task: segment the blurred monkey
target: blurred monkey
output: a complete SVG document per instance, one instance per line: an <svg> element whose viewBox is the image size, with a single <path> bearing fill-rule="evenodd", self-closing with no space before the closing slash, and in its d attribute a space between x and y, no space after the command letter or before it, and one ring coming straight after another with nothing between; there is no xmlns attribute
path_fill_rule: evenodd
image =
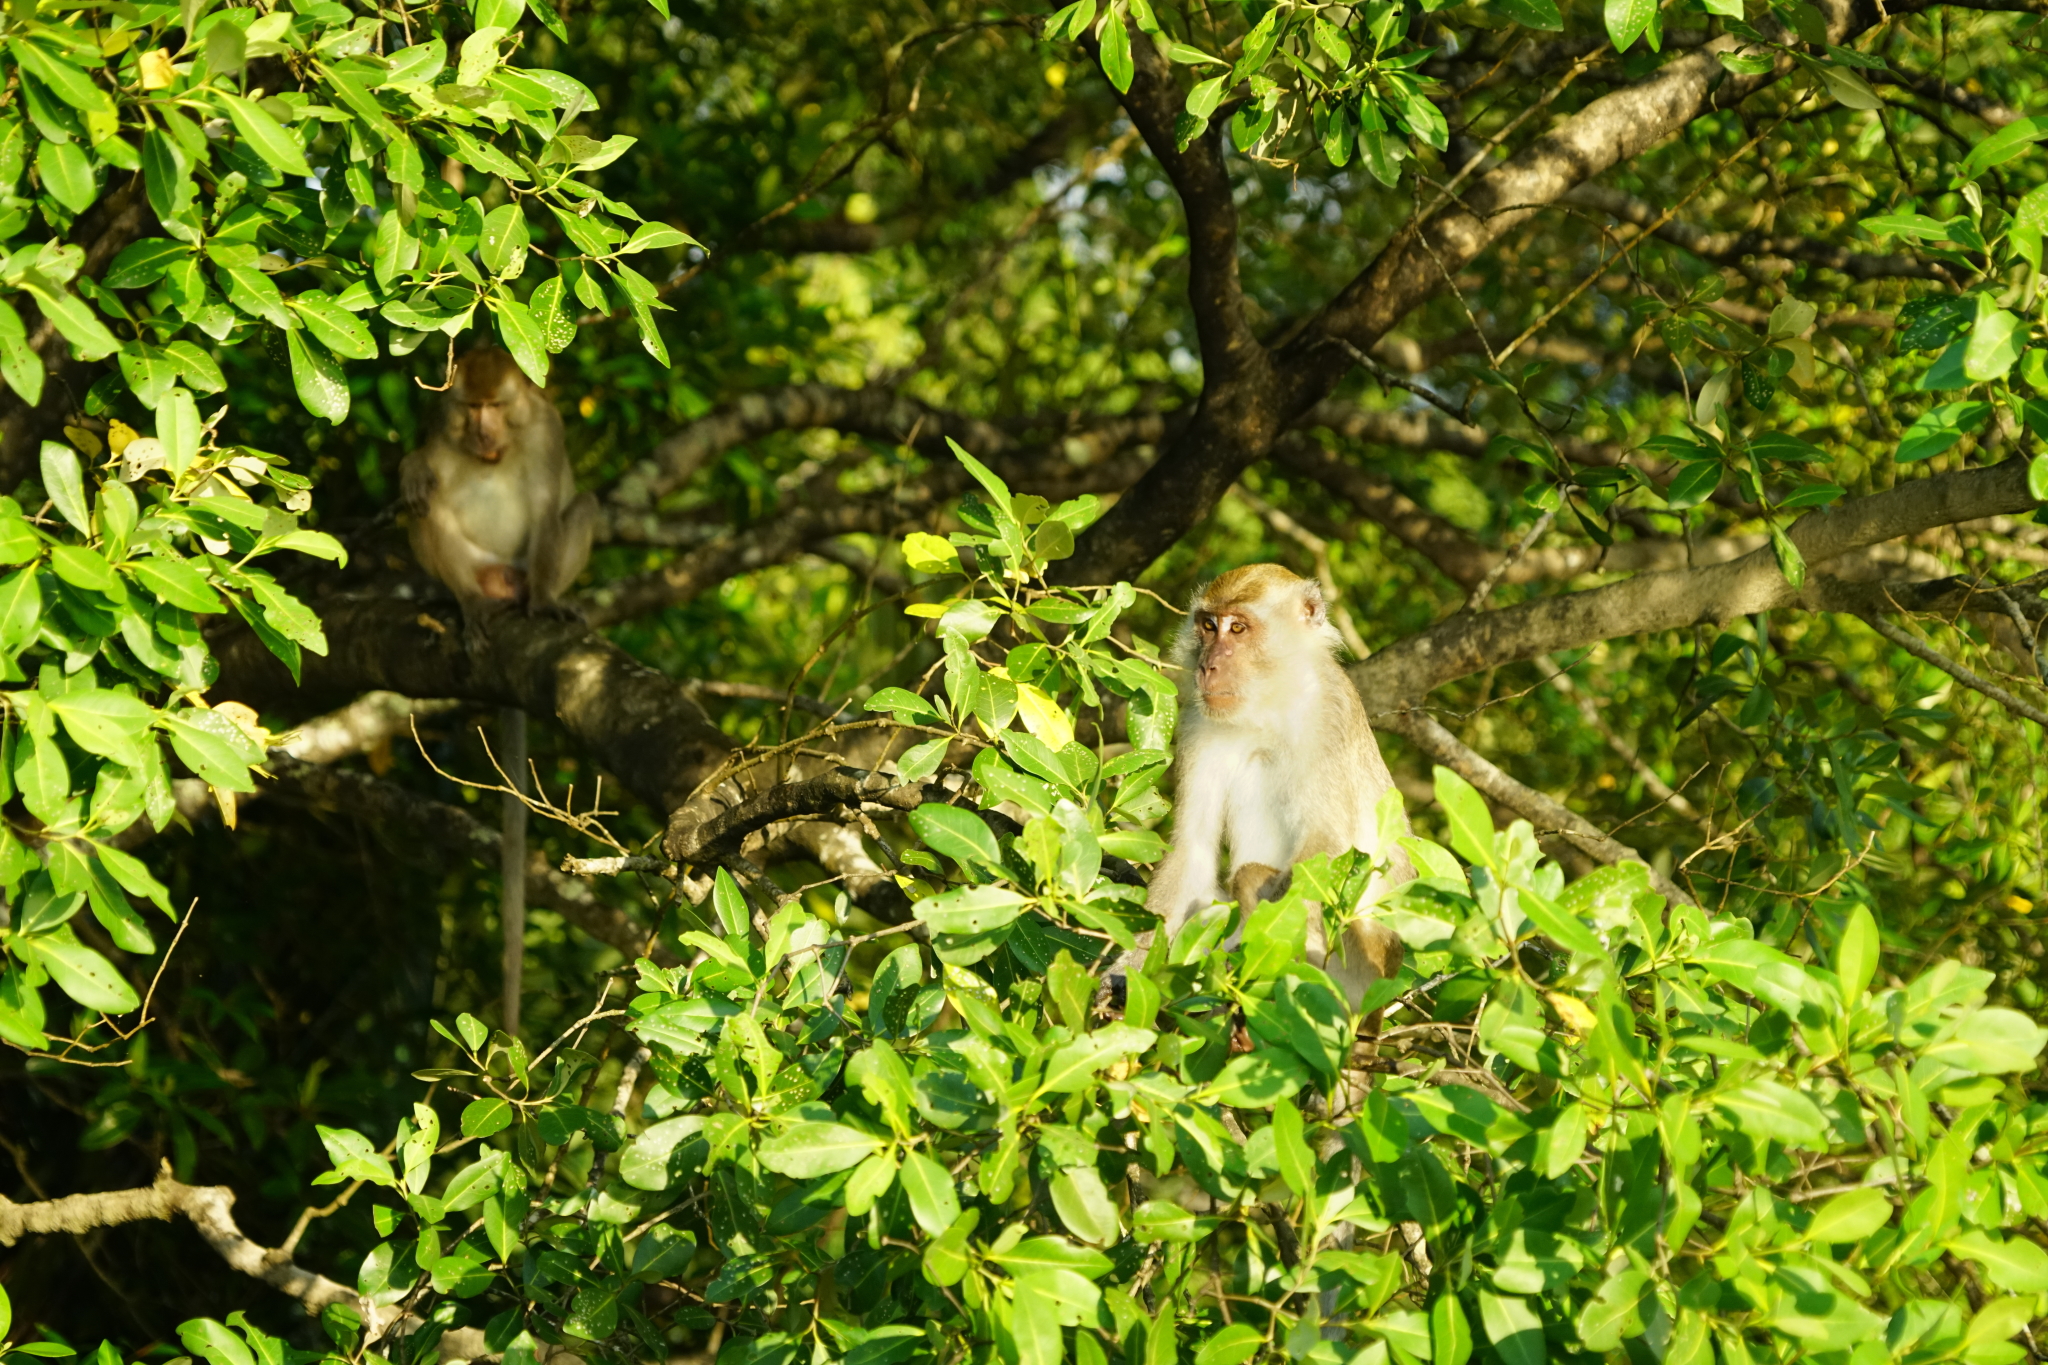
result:
<svg viewBox="0 0 2048 1365"><path fill-rule="evenodd" d="M411 543L420 565L455 593L471 646L480 642L489 612L523 608L529 613L575 614L561 600L587 563L597 508L592 494L576 492L559 413L505 351L487 347L472 351L457 363L442 408L439 430L403 461L400 483L412 518ZM519 1031L525 919L526 805L519 794L506 794L501 835L501 921L504 938L502 1023L506 1033ZM526 791L526 716L510 706L501 711L497 759L517 793Z"/></svg>
<svg viewBox="0 0 2048 1365"><path fill-rule="evenodd" d="M485 610L522 605L531 614L561 610L561 600L587 562L597 508L591 493L577 493L565 451L561 418L552 404L503 350L481 347L459 360L444 403L439 430L405 459L400 472L404 498L413 518L411 542L419 564L455 593L473 633Z"/></svg>
<svg viewBox="0 0 2048 1365"><path fill-rule="evenodd" d="M1190 914L1226 894L1219 875L1228 846L1228 894L1245 908L1285 893L1293 865L1313 855L1359 849L1391 864L1386 876L1396 882L1414 878L1412 863L1398 846L1381 848L1376 804L1393 783L1357 693L1335 656L1340 643L1318 585L1272 563L1234 569L1198 590L1173 652L1187 679L1177 750L1178 809L1174 845L1152 881L1147 908L1162 917L1168 942ZM1327 950L1320 916L1310 916L1307 958L1338 982L1355 1009L1374 983L1400 971L1402 943L1385 925L1359 916L1346 923L1337 952Z"/></svg>

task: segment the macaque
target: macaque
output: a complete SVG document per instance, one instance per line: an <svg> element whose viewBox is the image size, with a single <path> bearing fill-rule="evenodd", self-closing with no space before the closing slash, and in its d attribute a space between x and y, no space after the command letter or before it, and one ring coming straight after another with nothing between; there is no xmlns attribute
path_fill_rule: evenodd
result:
<svg viewBox="0 0 2048 1365"><path fill-rule="evenodd" d="M556 409L503 350L481 347L457 361L437 432L405 459L401 472L404 497L413 518L411 538L417 561L455 594L473 634L487 612L521 606L530 614L562 611L561 599L587 562L597 505L591 493L577 493L565 453L562 423Z"/></svg>
<svg viewBox="0 0 2048 1365"><path fill-rule="evenodd" d="M561 600L588 560L596 510L595 497L575 490L559 413L505 351L487 347L472 351L455 365L437 433L405 459L400 472L404 497L413 519L411 542L420 565L447 586L458 599L472 646L481 638L489 613L523 607L529 614L568 613ZM519 1033L525 921L526 715L510 706L501 712L497 758L514 790L505 793L501 839L501 924L504 938L502 1027L514 1036Z"/></svg>
<svg viewBox="0 0 2048 1365"><path fill-rule="evenodd" d="M1147 908L1163 918L1162 936L1169 941L1189 915L1225 894L1219 875L1228 847L1229 893L1248 912L1258 901L1285 894L1293 864L1317 854L1359 849L1389 862L1388 878L1402 882L1416 875L1404 850L1381 847L1376 803L1393 784L1357 693L1334 655L1340 643L1318 585L1275 564L1256 564L1231 571L1198 590L1173 652L1186 680L1177 757L1179 799L1174 844L1151 884ZM1363 917L1350 920L1335 953L1327 949L1319 916L1311 915L1306 956L1332 976L1356 1008L1374 982L1398 973L1403 957L1400 940L1385 926Z"/></svg>

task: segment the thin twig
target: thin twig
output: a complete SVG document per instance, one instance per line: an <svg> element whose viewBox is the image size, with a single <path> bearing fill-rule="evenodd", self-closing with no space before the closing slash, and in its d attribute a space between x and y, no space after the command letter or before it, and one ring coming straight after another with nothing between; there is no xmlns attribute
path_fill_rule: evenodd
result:
<svg viewBox="0 0 2048 1365"><path fill-rule="evenodd" d="M1948 674L1967 687L1988 697L2018 715L2048 729L2048 714L1954 660L1950 659L1905 630L1873 616L1864 616L1864 620L1874 631L1914 656Z"/></svg>

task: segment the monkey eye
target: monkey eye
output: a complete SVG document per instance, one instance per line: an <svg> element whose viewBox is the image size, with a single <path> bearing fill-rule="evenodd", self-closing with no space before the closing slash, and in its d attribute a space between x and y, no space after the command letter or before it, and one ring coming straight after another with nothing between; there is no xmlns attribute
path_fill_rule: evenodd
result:
<svg viewBox="0 0 2048 1365"><path fill-rule="evenodd" d="M1240 620L1232 620L1230 624L1230 630L1232 634L1241 634L1245 632L1246 626L1244 622Z"/></svg>
<svg viewBox="0 0 2048 1365"><path fill-rule="evenodd" d="M1216 629L1216 624L1214 620L1205 618L1198 623L1198 629L1204 632L1213 633Z"/></svg>

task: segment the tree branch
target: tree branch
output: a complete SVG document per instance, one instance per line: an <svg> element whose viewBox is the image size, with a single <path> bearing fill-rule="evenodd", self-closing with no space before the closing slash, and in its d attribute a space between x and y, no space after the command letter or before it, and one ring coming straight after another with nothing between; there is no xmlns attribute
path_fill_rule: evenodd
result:
<svg viewBox="0 0 2048 1365"><path fill-rule="evenodd" d="M1121 97L1125 110L1172 183L1183 207L1189 236L1189 298L1208 387L1264 377L1268 358L1246 318L1237 256L1239 228L1234 192L1222 151L1223 120L1216 120L1182 152L1174 134L1186 98L1170 67L1148 34L1136 33L1131 44L1135 72L1129 91ZM1089 41L1090 52L1100 58L1095 42ZM1120 12L1109 22L1126 23Z"/></svg>
<svg viewBox="0 0 2048 1365"><path fill-rule="evenodd" d="M394 1315L365 1302L353 1290L295 1264L287 1252L262 1247L242 1233L231 1214L236 1194L226 1186L194 1187L173 1180L168 1161L151 1187L71 1196L21 1205L0 1196L0 1246L12 1246L25 1236L40 1234L83 1234L96 1229L147 1220L169 1221L176 1216L186 1217L229 1266L297 1300L310 1317L329 1303L346 1303L356 1307L375 1335Z"/></svg>
<svg viewBox="0 0 2048 1365"><path fill-rule="evenodd" d="M1914 656L1948 674L1967 687L1993 700L2015 714L2048 729L2048 714L1954 660L1950 659L1903 629L1874 616L1865 615L1862 619L1877 633Z"/></svg>
<svg viewBox="0 0 2048 1365"><path fill-rule="evenodd" d="M273 749L265 765L279 781L316 807L341 813L385 832L409 850L429 846L458 858L472 858L487 867L496 867L500 858L500 833L457 806L428 798L398 784L350 769L317 766ZM629 963L647 950L651 932L624 912L599 901L588 885L549 867L537 848L530 852L526 872L528 902L559 912L572 926L619 951Z"/></svg>
<svg viewBox="0 0 2048 1365"><path fill-rule="evenodd" d="M536 717L552 717L575 743L637 796L664 813L683 803L701 780L722 763L731 747L723 733L674 680L638 662L579 622L505 612L491 618L486 640L473 655L464 645L463 629L451 606L424 609L419 602L349 594L314 602L332 643L329 656L305 656L301 687L256 638L237 624L212 642L222 670L213 695L288 711L352 699L367 691L385 689L411 696L460 697L489 706L517 705Z"/></svg>
<svg viewBox="0 0 2048 1365"><path fill-rule="evenodd" d="M1647 863L1637 851L1610 836L1587 820L1543 794L1520 783L1461 742L1433 718L1419 710L1400 710L1373 715L1374 722L1402 735L1436 761L1462 776L1483 794L1529 819L1542 834L1553 830L1592 857L1606 863L1636 862L1645 864L1651 885L1668 899L1693 904L1693 897Z"/></svg>
<svg viewBox="0 0 2048 1365"><path fill-rule="evenodd" d="M1892 278L1936 279L1954 283L1954 273L1942 264L1903 254L1876 254L1860 252L1798 236L1772 236L1759 231L1710 231L1694 224L1674 220L1654 228L1664 211L1644 200L1612 187L1587 184L1578 186L1562 197L1565 202L1585 207L1640 228L1651 228L1653 235L1705 260L1728 265L1751 256L1776 257L1819 265L1861 280Z"/></svg>
<svg viewBox="0 0 2048 1365"><path fill-rule="evenodd" d="M1760 77L1733 77L1720 66L1720 56L1746 45L1725 35L1668 62L1648 77L1595 99L1469 186L1451 210L1427 224L1412 223L1314 318L1269 356L1270 365L1206 373L1203 399L1195 417L1144 478L1084 536L1075 556L1061 566L1066 582L1101 582L1136 576L1213 507L1245 467L1264 455L1281 429L1321 400L1354 364L1346 345L1366 354L1405 315L1441 290L1447 280L1506 233L1577 186L1673 135L1697 117L1740 101L1794 69L1788 56ZM1831 43L1844 43L1881 17L1869 0L1822 0Z"/></svg>
<svg viewBox="0 0 2048 1365"><path fill-rule="evenodd" d="M1828 576L1814 572L1803 590L1787 583L1768 545L1725 563L1694 569L1646 573L1617 584L1531 601L1480 615L1458 615L1396 643L1349 669L1360 690L1383 706L1420 699L1439 685L1481 670L1603 640L1702 623L1723 623L1738 616L1798 605L1836 611L1839 588ZM1935 475L1803 516L1788 532L1812 571L1855 551L1935 526L2032 509L2037 505L2026 489L2026 461L2012 460L2000 465Z"/></svg>

